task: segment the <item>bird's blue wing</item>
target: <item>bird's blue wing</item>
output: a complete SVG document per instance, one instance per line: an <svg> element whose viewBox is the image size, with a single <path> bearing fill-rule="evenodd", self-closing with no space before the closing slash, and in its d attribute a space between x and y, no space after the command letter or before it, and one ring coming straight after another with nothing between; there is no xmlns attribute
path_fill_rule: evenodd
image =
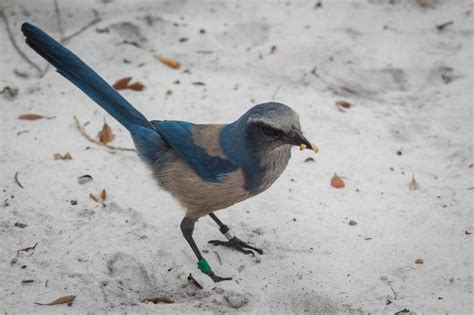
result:
<svg viewBox="0 0 474 315"><path fill-rule="evenodd" d="M188 122L180 121L153 121L151 122L162 137L179 156L188 163L189 166L203 179L210 182L220 182L223 175L230 173L238 169L238 166L230 161L219 156L211 156L206 150L206 148L199 146L194 142L193 135L193 130L197 125Z"/></svg>

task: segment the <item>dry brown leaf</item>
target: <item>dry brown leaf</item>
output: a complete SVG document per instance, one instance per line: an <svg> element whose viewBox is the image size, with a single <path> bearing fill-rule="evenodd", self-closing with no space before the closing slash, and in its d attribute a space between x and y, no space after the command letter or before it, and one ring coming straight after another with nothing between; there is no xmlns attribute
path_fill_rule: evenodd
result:
<svg viewBox="0 0 474 315"><path fill-rule="evenodd" d="M352 226L353 226L357 225L357 221L354 220L350 220L348 224Z"/></svg>
<svg viewBox="0 0 474 315"><path fill-rule="evenodd" d="M246 265L240 265L238 270L240 274L243 270L244 270L245 266Z"/></svg>
<svg viewBox="0 0 474 315"><path fill-rule="evenodd" d="M90 193L89 197L93 200L98 203L104 203L107 198L107 194L105 189L103 189L99 197L95 196L94 194Z"/></svg>
<svg viewBox="0 0 474 315"><path fill-rule="evenodd" d="M94 194L90 193L89 197L96 202L100 203L99 197L98 199Z"/></svg>
<svg viewBox="0 0 474 315"><path fill-rule="evenodd" d="M132 78L133 77L127 77L120 79L113 84L113 88L115 88L117 90L122 90L127 88L128 86L128 84Z"/></svg>
<svg viewBox="0 0 474 315"><path fill-rule="evenodd" d="M107 198L107 194L105 189L103 189L100 195L100 197L103 203Z"/></svg>
<svg viewBox="0 0 474 315"><path fill-rule="evenodd" d="M331 186L335 188L341 188L345 187L345 184L343 180L336 174L334 174L334 175L331 179Z"/></svg>
<svg viewBox="0 0 474 315"><path fill-rule="evenodd" d="M14 178L15 183L21 188L25 188L24 187L20 182L18 178L19 172L16 172Z"/></svg>
<svg viewBox="0 0 474 315"><path fill-rule="evenodd" d="M17 119L22 120L37 120L41 119L46 118L45 116L36 114L23 114L17 117L19 118Z"/></svg>
<svg viewBox="0 0 474 315"><path fill-rule="evenodd" d="M145 86L141 83L139 82L135 82L135 83L128 85L128 87L127 88L131 90L137 91L141 91L143 90Z"/></svg>
<svg viewBox="0 0 474 315"><path fill-rule="evenodd" d="M40 303L35 302L35 304L40 305L56 305L68 303L73 301L76 297L75 295L68 295L61 297L49 303L44 303L46 304Z"/></svg>
<svg viewBox="0 0 474 315"><path fill-rule="evenodd" d="M181 65L182 64L178 61L171 59L167 57L161 56L158 57L158 58L161 62L165 64L171 68L175 69L179 69Z"/></svg>
<svg viewBox="0 0 474 315"><path fill-rule="evenodd" d="M106 144L112 141L114 138L115 137L109 125L108 125L105 121L101 131L99 133L99 139L100 143L105 144Z"/></svg>
<svg viewBox="0 0 474 315"><path fill-rule="evenodd" d="M424 264L424 260L420 258L419 258L415 260L415 264Z"/></svg>
<svg viewBox="0 0 474 315"><path fill-rule="evenodd" d="M277 46L276 45L272 45L270 52L270 54L272 54L276 52L277 48Z"/></svg>
<svg viewBox="0 0 474 315"><path fill-rule="evenodd" d="M414 175L413 174L412 180L409 185L409 189L412 190L417 190L419 188L418 184L415 179Z"/></svg>
<svg viewBox="0 0 474 315"><path fill-rule="evenodd" d="M420 7L427 9L428 8L433 8L433 6L425 0L416 0L416 1Z"/></svg>
<svg viewBox="0 0 474 315"><path fill-rule="evenodd" d="M72 157L70 153L68 152L63 155L59 154L60 153L56 153L52 156L54 156L54 160L72 160Z"/></svg>
<svg viewBox="0 0 474 315"><path fill-rule="evenodd" d="M315 162L315 159L311 157L307 157L309 158L306 158L304 162Z"/></svg>
<svg viewBox="0 0 474 315"><path fill-rule="evenodd" d="M155 304L160 303L162 303L171 304L176 302L165 296L157 296L155 297L146 297L141 301L144 302L151 302Z"/></svg>
<svg viewBox="0 0 474 315"><path fill-rule="evenodd" d="M344 112L346 110L344 109L348 109L351 108L352 104L348 102L343 100L338 100L340 101L336 101L336 103L335 103L339 110Z"/></svg>

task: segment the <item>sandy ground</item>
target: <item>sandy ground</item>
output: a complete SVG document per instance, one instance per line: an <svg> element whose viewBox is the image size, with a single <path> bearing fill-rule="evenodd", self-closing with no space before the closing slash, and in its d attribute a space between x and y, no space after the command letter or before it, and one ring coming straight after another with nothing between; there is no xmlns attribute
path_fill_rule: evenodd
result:
<svg viewBox="0 0 474 315"><path fill-rule="evenodd" d="M195 258L178 230L183 211L169 195L157 188L149 173L133 152L114 151L88 142L76 129L72 116L77 116L94 138L106 119L117 136L111 145L132 147L128 132L77 89L51 69L42 77L17 54L1 24L0 166L1 194L0 221L0 311L6 314L75 312L194 313L380 313L470 314L472 310L473 157L472 4L468 1L420 1L377 1L283 1L201 1L58 1L65 35L73 33L94 18L94 8L102 20L66 44L111 83L127 75L145 84L144 91L122 91L126 98L150 119L174 119L205 123L233 121L253 105L275 99L297 110L306 136L321 147L318 156L296 150L286 171L269 191L218 213L239 237L263 248L265 254L256 258L207 244L208 239L222 238L211 220L203 217L196 226L195 237L217 274L234 277L234 281L216 284L196 269ZM1 1L17 43L34 62L44 67L45 62L25 45L19 30L21 22L28 21L59 37L53 1ZM72 305L40 306L33 302L46 303L66 294L77 295ZM175 304L142 304L144 296L167 295ZM183 63L179 70L168 68L153 56L168 56ZM25 112L55 117L33 121L17 120ZM331 187L329 181L336 172L347 184L342 190ZM103 188L108 192L104 207L91 199L89 193L98 195ZM39 242L34 252L20 252L15 264L9 263L18 250ZM53 153L69 153L74 159L67 161L53 160ZM201 291L186 280L189 272L205 287ZM334 105L341 99L354 105L343 112ZM76 179L88 173L94 180L81 186ZM454 23L439 31L435 26L450 21ZM413 174L419 187L409 190ZM5 86L19 90L12 97ZM22 189L13 181L17 172ZM304 162L311 155L316 162Z"/></svg>

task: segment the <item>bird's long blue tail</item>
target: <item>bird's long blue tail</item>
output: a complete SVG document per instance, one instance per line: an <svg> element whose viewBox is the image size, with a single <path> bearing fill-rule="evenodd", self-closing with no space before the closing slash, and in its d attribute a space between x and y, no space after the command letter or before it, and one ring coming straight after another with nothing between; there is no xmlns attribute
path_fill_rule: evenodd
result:
<svg viewBox="0 0 474 315"><path fill-rule="evenodd" d="M143 128L155 130L154 126L137 110L123 97L92 69L74 54L44 32L40 29L28 23L24 23L21 28L26 38L26 43L56 68L58 72L73 83L117 120L133 134L137 131L143 134Z"/></svg>

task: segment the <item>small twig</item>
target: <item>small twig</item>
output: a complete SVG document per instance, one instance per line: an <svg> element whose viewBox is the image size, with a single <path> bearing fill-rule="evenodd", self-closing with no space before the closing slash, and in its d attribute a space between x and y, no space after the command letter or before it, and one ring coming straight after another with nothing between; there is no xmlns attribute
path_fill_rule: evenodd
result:
<svg viewBox="0 0 474 315"><path fill-rule="evenodd" d="M101 19L99 16L98 12L94 9L93 8L94 18L93 20L92 20L87 24L83 27L77 31L69 35L64 37L61 42L64 43L76 36L80 34L86 30L90 27L101 21Z"/></svg>
<svg viewBox="0 0 474 315"><path fill-rule="evenodd" d="M450 25L454 23L454 21L450 21L437 25L436 26L436 27L438 30L439 31L443 30L445 27Z"/></svg>
<svg viewBox="0 0 474 315"><path fill-rule="evenodd" d="M203 287L199 282L198 283L192 275L191 273L190 273L187 279L188 279L188 281L192 283L197 287L200 289L203 289Z"/></svg>
<svg viewBox="0 0 474 315"><path fill-rule="evenodd" d="M18 178L19 172L16 172L14 178L15 182L20 188L24 189L23 185L21 184Z"/></svg>
<svg viewBox="0 0 474 315"><path fill-rule="evenodd" d="M48 281L50 280L46 280L45 283L45 287L48 287Z"/></svg>
<svg viewBox="0 0 474 315"><path fill-rule="evenodd" d="M5 24L7 33L8 33L9 39L15 49L22 58L29 64L36 69L39 73L40 74L42 73L42 69L22 52L15 40L11 30L9 26L8 20L3 8L0 8L0 14Z"/></svg>
<svg viewBox="0 0 474 315"><path fill-rule="evenodd" d="M393 288L391 286L390 288L392 291L394 295L394 299L397 300L397 295Z"/></svg>
<svg viewBox="0 0 474 315"><path fill-rule="evenodd" d="M57 0L55 0L55 9L58 21L58 27L60 35L59 42L61 43L65 43L65 42L70 40L74 37L80 34L86 30L90 27L97 23L101 20L98 13L95 9L93 9L94 17L90 22L83 27L77 31L67 36L64 36L64 33L62 27L60 16L59 6L57 4ZM41 76L44 76L48 71L51 66L50 64L47 64L44 70L42 71Z"/></svg>
<svg viewBox="0 0 474 315"><path fill-rule="evenodd" d="M217 251L214 251L214 252L217 257L219 264L222 265L222 261L220 256Z"/></svg>
<svg viewBox="0 0 474 315"><path fill-rule="evenodd" d="M60 41L63 41L64 37L64 31L62 25L61 16L59 7L58 2L57 0L54 0L55 14L56 14L58 30L60 35Z"/></svg>
<svg viewBox="0 0 474 315"><path fill-rule="evenodd" d="M23 284L32 283L35 281L31 279L24 279L26 280L22 280L21 284L22 283Z"/></svg>
<svg viewBox="0 0 474 315"><path fill-rule="evenodd" d="M84 129L81 125L77 117L75 115L74 117L74 121L75 119L76 126L82 135L89 141L98 145L106 147L113 150L124 151L135 151L135 149L131 148L116 147L111 145L105 144L102 143L96 140L86 133Z"/></svg>
<svg viewBox="0 0 474 315"><path fill-rule="evenodd" d="M279 85L274 92L271 99L274 100L282 85Z"/></svg>

